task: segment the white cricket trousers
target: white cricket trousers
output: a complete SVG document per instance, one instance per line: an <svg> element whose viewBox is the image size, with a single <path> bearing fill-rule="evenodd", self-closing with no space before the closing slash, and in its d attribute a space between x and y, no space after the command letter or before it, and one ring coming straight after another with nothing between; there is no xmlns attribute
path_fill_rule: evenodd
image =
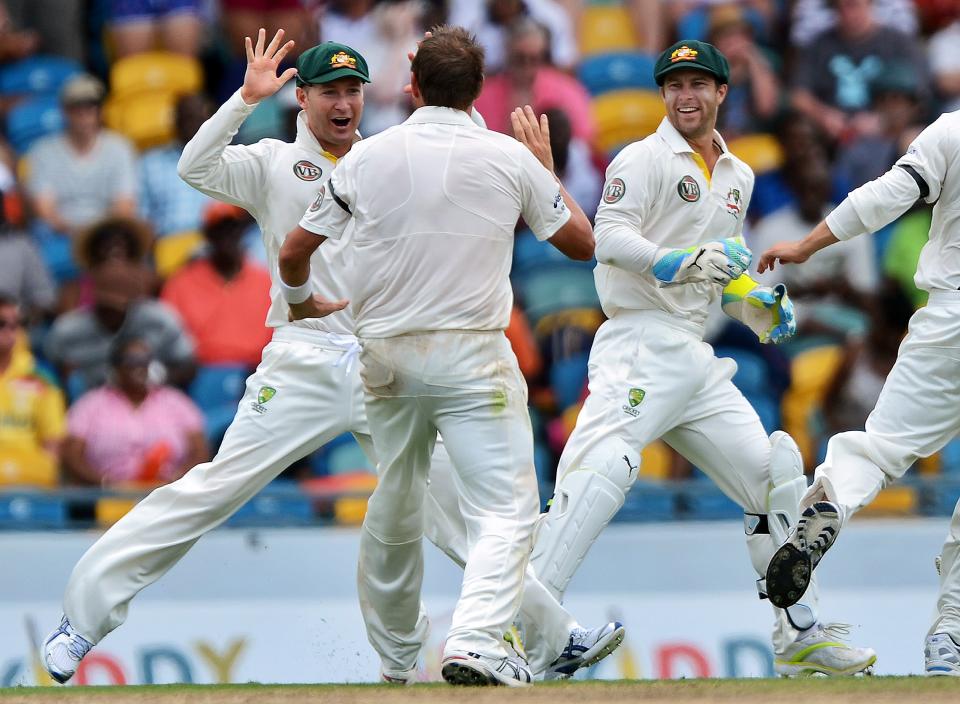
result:
<svg viewBox="0 0 960 704"><path fill-rule="evenodd" d="M766 514L770 482L771 444L756 412L731 380L737 368L734 360L716 357L711 346L702 340L702 327L659 310L621 311L601 326L593 343L589 363L589 393L562 454L558 469L558 482L568 472L579 469L586 455L610 438L616 438L638 451L653 441L662 439L700 469L730 498L748 513ZM778 544L771 534L748 535L747 545L754 568L761 577ZM779 654L798 636L784 611L774 608L773 646ZM536 559L533 566L549 586L556 583L548 578L549 567ZM803 601L816 613L817 589L814 585ZM642 400L634 406L631 402L631 389L643 390ZM542 531L538 540L560 535L557 531ZM538 543L535 555L548 554Z"/></svg>
<svg viewBox="0 0 960 704"><path fill-rule="evenodd" d="M380 468L379 482L369 501L361 536L358 581L361 609L371 644L381 657L384 671L404 671L415 667L428 627L419 609L423 567L422 540L425 531L424 508L430 457L438 431L454 465L453 478L466 531L466 555L463 583L444 651L464 650L495 656L506 656L503 637L518 612L539 506L525 384L506 336L499 332L437 332L361 340L361 374L367 396L367 414Z"/></svg>
<svg viewBox="0 0 960 704"><path fill-rule="evenodd" d="M933 455L960 433L960 291L932 291L927 305L913 315L896 361L885 382L875 408L866 420L865 431L840 433L829 440L825 461L816 470L813 484L803 500L803 507L823 497L841 505L845 520L872 501L880 490L902 476L919 459ZM948 633L960 641L960 508L959 503L954 512L942 555L940 594L938 598L938 616L930 632Z"/></svg>

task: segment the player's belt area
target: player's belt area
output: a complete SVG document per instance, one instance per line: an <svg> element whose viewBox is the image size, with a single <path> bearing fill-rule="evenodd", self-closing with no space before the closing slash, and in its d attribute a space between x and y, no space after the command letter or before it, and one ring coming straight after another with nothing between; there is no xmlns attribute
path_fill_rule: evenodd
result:
<svg viewBox="0 0 960 704"><path fill-rule="evenodd" d="M348 374L352 369L359 355L361 348L355 336L321 331L291 325L287 325L275 330L273 337L274 341L299 342L334 351L339 351L341 354L334 366L339 367L343 366Z"/></svg>

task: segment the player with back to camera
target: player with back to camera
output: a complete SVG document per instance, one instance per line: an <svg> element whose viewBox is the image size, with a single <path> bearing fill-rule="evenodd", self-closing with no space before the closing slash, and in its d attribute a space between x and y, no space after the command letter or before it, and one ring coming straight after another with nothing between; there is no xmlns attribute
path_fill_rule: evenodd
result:
<svg viewBox="0 0 960 704"><path fill-rule="evenodd" d="M353 147L285 242L280 253L280 273L294 318L324 314L311 295L311 255L352 228L349 246L355 272L348 287L355 316L370 427L381 468L362 528L358 585L368 636L388 672L413 668L426 636L426 623L418 611L423 570L422 525L430 453L438 431L453 461L453 474L469 536L463 585L443 652L442 675L451 684L529 685L532 676L527 664L506 650L501 636L517 615L539 506L525 383L504 334L513 301L509 281L514 229L521 214L536 235L573 259L591 259L594 245L590 223L548 168L549 140L529 107L515 115L523 142L478 127L468 114L483 85L483 50L463 28L439 27L422 42L412 64L411 90L416 110L407 121Z"/></svg>
<svg viewBox="0 0 960 704"><path fill-rule="evenodd" d="M787 606L802 598L813 577L813 571L852 514L870 503L882 489L901 477L918 460L935 454L960 433L960 263L956 256L960 235L960 111L943 114L922 132L886 174L856 189L801 241L779 243L761 255L758 270L772 269L778 264L803 263L814 253L837 242L879 230L909 210L919 199L934 205L929 237L920 255L915 278L918 287L930 293L927 305L913 314L908 331L875 406L865 422L865 430L840 433L829 439L825 461L815 470L814 483L799 501L800 520L767 567L767 583L772 602ZM925 640L925 672L929 675L960 676L960 502L951 519L948 535L937 563L940 579L937 613Z"/></svg>
<svg viewBox="0 0 960 704"><path fill-rule="evenodd" d="M743 508L748 548L753 566L761 576L769 559L798 519L797 501L807 487L798 448L790 436L779 430L768 437L755 410L731 381L737 366L732 360L718 358L702 337L709 304L720 294L725 312L749 326L763 342L780 342L795 333L792 307L784 287L764 288L745 275L752 256L740 237L755 178L750 168L729 151L715 128L718 108L726 96L729 70L725 57L711 44L685 39L662 52L654 67L667 115L654 134L623 149L610 164L596 219L596 285L607 320L598 330L589 359L589 393L560 459L556 490L535 546L533 562L541 582L561 598L588 549L622 505L639 472L641 449L659 437L702 470L729 497ZM773 638L776 672L787 675L815 672L834 676L866 671L877 658L873 650L850 647L836 639L843 629L820 624L815 589L805 601L785 610L776 608ZM763 579L756 585L764 598Z"/></svg>
<svg viewBox="0 0 960 704"><path fill-rule="evenodd" d="M363 107L363 83L369 80L365 59L348 46L325 42L302 53L295 68L277 75L278 66L294 42L284 43L281 29L268 45L262 29L255 45L247 38L248 65L243 85L201 128L185 148L179 166L181 177L211 197L246 208L260 225L274 278L267 324L276 329L272 340L264 350L261 364L250 378L236 415L214 460L194 467L182 479L155 490L101 537L77 563L66 587L61 624L43 643L42 661L53 679L63 683L71 677L90 648L125 621L130 600L174 566L204 534L221 524L289 465L342 433L352 432L373 461L356 355L359 350L353 331L353 320L343 301L326 305L327 317L292 323L275 274L282 237L295 225L340 160L354 144ZM526 612L531 619L548 620L554 627L544 635L553 659L544 669L564 674L607 652L623 629L616 624L585 630L530 576ZM446 455L439 446L435 457L424 530L432 541L461 566L466 558L466 535ZM228 146L247 115L295 75L300 108L295 142L266 139L250 146ZM313 258L314 288L332 302L343 298L342 248L333 242ZM381 672L386 682L412 683L416 672Z"/></svg>

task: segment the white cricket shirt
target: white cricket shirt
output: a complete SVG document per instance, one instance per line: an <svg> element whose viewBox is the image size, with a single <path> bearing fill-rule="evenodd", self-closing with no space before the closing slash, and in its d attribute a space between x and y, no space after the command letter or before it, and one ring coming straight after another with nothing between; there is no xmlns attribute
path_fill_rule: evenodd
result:
<svg viewBox="0 0 960 704"><path fill-rule="evenodd" d="M306 230L338 240L350 222L355 223L351 241L353 271L347 284L358 338L382 338L417 332L448 330L492 331L506 329L512 305L512 292L509 281L515 224L521 215L540 240L549 238L571 217L553 175L516 139L480 128L464 111L428 105L417 110L407 121L356 145L341 161L321 196L310 207L299 224Z"/></svg>
<svg viewBox="0 0 960 704"><path fill-rule="evenodd" d="M288 306L282 297L277 283L279 250L288 232L294 228L303 212L316 197L319 189L330 177L338 158L324 150L308 127L303 111L297 118L297 138L291 143L267 138L253 145L228 146L244 120L257 106L245 104L238 90L200 129L185 147L178 165L179 174L187 183L213 198L243 207L255 218L261 230L271 273L271 304L266 323L270 328L288 325ZM311 278L315 292L330 301L349 297L343 279L345 247L337 242L321 248L311 259ZM324 318L297 321L292 325L339 334L353 334L353 321L349 311L340 311Z"/></svg>
<svg viewBox="0 0 960 704"><path fill-rule="evenodd" d="M595 270L595 280L603 311L612 318L621 310L661 310L700 325L706 320L709 305L722 289L719 285L706 282L663 286L651 272L657 247L682 249L706 242L740 235L754 182L753 172L746 164L729 152L719 133L714 132L714 142L721 152L711 176L702 159L665 117L655 133L624 148L607 168L604 192L594 221L598 264ZM644 239L645 260L637 271L637 261L626 269L610 243L625 236Z"/></svg>
<svg viewBox="0 0 960 704"><path fill-rule="evenodd" d="M934 203L928 242L922 250L914 280L918 288L928 291L960 289L960 110L944 114L919 134L907 151L886 174L854 190L826 219L827 225L838 239L843 240L880 229L907 211L921 198L928 203Z"/></svg>

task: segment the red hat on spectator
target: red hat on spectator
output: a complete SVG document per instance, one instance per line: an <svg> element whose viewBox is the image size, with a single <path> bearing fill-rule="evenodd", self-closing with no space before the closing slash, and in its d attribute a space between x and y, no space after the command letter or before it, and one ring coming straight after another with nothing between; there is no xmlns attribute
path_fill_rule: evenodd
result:
<svg viewBox="0 0 960 704"><path fill-rule="evenodd" d="M218 201L213 201L204 209L203 218L203 227L208 228L222 221L230 219L237 220L246 220L250 217L246 210L234 205Z"/></svg>

